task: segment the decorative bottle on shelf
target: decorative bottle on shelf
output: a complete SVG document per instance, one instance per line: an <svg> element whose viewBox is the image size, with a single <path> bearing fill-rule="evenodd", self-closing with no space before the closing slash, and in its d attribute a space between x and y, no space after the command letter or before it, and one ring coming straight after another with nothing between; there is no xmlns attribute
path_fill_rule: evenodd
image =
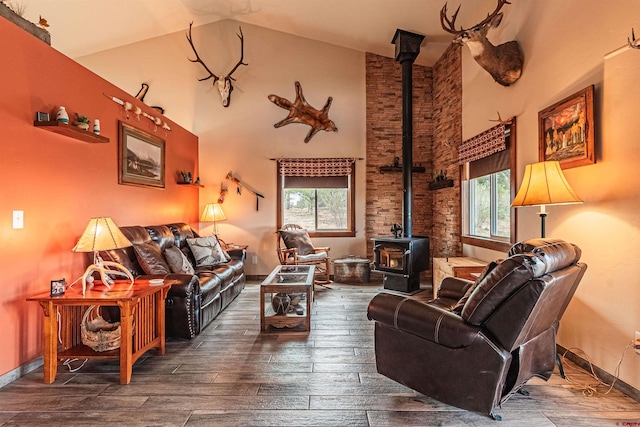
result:
<svg viewBox="0 0 640 427"><path fill-rule="evenodd" d="M60 106L56 116L57 120L66 124L70 123L69 122L69 117L64 106Z"/></svg>
<svg viewBox="0 0 640 427"><path fill-rule="evenodd" d="M99 119L94 119L93 129L93 133L97 135L101 134L100 133L100 123Z"/></svg>

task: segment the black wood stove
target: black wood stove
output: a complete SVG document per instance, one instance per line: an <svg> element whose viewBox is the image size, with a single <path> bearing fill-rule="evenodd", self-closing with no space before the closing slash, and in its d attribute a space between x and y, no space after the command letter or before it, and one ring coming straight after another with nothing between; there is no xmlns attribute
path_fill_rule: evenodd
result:
<svg viewBox="0 0 640 427"><path fill-rule="evenodd" d="M393 226L394 236L373 238L374 246L374 272L383 273L384 288L402 292L412 292L420 288L420 272L424 271L429 269L429 238L425 236L412 236L412 126L412 65L419 53L422 40L425 36L397 29L392 42L395 46L396 60L401 63L402 71L402 164L403 186L403 223L401 227ZM402 230L402 237L398 234Z"/></svg>

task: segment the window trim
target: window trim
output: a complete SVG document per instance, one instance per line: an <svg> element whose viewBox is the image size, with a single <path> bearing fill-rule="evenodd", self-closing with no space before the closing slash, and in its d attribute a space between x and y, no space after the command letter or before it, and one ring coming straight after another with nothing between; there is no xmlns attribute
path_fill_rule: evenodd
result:
<svg viewBox="0 0 640 427"><path fill-rule="evenodd" d="M355 213L356 191L355 184L356 180L356 162L354 161L351 166L351 173L349 177L349 188L348 186L349 195L347 199L348 219L349 222L347 230L341 231L334 230L328 231L308 231L310 237L356 237L355 222L356 217ZM276 163L277 189L277 230L281 229L283 225L283 212L282 208L283 200L284 177L280 172L278 160Z"/></svg>
<svg viewBox="0 0 640 427"><path fill-rule="evenodd" d="M460 164L461 189L460 193L461 201L461 241L463 244L480 247L493 250L507 252L517 241L517 210L511 206L510 211L510 239L487 238L469 235L468 213L469 208L468 183L468 163ZM510 183L510 200L513 201L517 190L517 147L516 138L517 132L516 119L515 116L511 118L509 139Z"/></svg>

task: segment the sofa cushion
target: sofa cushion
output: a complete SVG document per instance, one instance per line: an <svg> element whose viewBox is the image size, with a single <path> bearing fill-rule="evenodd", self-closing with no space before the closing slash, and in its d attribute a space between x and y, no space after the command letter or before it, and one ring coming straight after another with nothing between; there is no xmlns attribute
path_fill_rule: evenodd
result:
<svg viewBox="0 0 640 427"><path fill-rule="evenodd" d="M313 254L315 251L309 236L307 230L303 229L295 229L293 230L279 230L280 235L284 242L286 247L289 249L298 248L298 255L304 255Z"/></svg>
<svg viewBox="0 0 640 427"><path fill-rule="evenodd" d="M195 270L189 261L187 257L180 249L175 246L170 246L165 249L163 253L166 261L169 267L173 273L195 274Z"/></svg>
<svg viewBox="0 0 640 427"><path fill-rule="evenodd" d="M163 256L160 248L157 243L151 241L133 245L136 257L145 274L170 274L171 271Z"/></svg>
<svg viewBox="0 0 640 427"><path fill-rule="evenodd" d="M194 256L196 263L196 267L207 266L211 266L229 261L231 258L227 252L221 247L216 237L214 236L210 236L206 237L200 237L186 240Z"/></svg>

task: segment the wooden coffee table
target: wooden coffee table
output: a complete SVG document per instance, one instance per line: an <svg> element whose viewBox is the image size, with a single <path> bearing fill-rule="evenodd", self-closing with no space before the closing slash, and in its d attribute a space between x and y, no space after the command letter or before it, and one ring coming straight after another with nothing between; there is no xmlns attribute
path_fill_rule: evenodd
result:
<svg viewBox="0 0 640 427"><path fill-rule="evenodd" d="M82 296L81 286L67 289L63 295L51 297L48 292L27 298L27 301L37 301L44 311L43 342L44 374L44 382L48 384L55 382L58 359L76 358L81 359L120 359L120 384L129 384L131 377L133 364L149 349L156 348L161 355L165 353L165 300L168 290L175 280L164 280L163 284L153 285L147 280L136 280L133 285L126 281L117 280L110 290L98 282ZM97 352L82 343L80 326L84 312L92 305L109 306L116 306L120 308L121 339L119 349L101 352ZM58 344L58 332L63 343ZM58 312L61 320L59 325Z"/></svg>
<svg viewBox="0 0 640 427"><path fill-rule="evenodd" d="M278 265L262 283L260 289L260 297L261 331L266 332L299 331L309 332L311 324L311 304L313 300L313 289L315 266L311 265ZM283 304L284 313L277 313L272 302L274 298ZM290 303L297 300L298 304L294 306ZM286 304L287 299L291 302Z"/></svg>

